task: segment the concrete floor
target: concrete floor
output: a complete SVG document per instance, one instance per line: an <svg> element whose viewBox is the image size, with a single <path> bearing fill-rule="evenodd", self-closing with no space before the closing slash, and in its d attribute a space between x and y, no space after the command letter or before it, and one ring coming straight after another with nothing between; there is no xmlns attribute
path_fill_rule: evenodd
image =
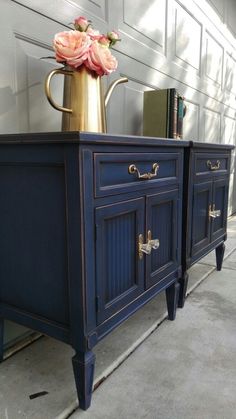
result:
<svg viewBox="0 0 236 419"><path fill-rule="evenodd" d="M96 362L95 383L105 380L94 392L90 409L86 413L78 409L71 363L73 352L70 347L47 337L42 338L3 362L0 366L0 419L63 419L69 417L73 419L117 419L142 418L155 419L236 419L236 251L236 216L228 222L228 238L223 269L220 273L215 270L215 257L213 252L191 268L188 291L189 295L183 310L179 309L174 323L167 320L164 293L158 296L96 346ZM31 400L28 396L41 391L47 391L46 395Z"/></svg>

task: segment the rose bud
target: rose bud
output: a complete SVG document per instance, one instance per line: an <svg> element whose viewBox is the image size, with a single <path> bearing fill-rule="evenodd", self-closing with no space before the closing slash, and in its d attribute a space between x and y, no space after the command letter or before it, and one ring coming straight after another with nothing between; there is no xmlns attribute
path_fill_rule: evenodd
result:
<svg viewBox="0 0 236 419"><path fill-rule="evenodd" d="M116 42L122 40L119 37L119 36L118 32L114 31L111 31L107 33L107 36L110 41L110 45L112 46L115 45Z"/></svg>
<svg viewBox="0 0 236 419"><path fill-rule="evenodd" d="M74 25L75 29L80 31L81 32L86 32L86 31L90 25L92 23L90 23L91 21L86 19L85 17L81 16L77 18L74 21Z"/></svg>

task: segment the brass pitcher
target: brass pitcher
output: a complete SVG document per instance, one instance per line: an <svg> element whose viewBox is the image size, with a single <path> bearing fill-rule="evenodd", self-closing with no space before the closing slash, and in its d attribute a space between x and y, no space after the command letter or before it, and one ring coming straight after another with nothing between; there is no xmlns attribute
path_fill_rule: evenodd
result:
<svg viewBox="0 0 236 419"><path fill-rule="evenodd" d="M83 131L105 133L106 131L106 115L105 108L116 85L129 81L125 76L112 82L104 97L101 77L94 72L89 70L84 66L81 66L78 70L74 70L70 67L66 67L62 69L57 69L53 70L47 75L45 83L45 93L50 104L57 110L63 112L62 121L62 131ZM63 106L59 106L53 99L51 95L50 86L51 79L56 74L62 74L65 76L64 81L64 91Z"/></svg>

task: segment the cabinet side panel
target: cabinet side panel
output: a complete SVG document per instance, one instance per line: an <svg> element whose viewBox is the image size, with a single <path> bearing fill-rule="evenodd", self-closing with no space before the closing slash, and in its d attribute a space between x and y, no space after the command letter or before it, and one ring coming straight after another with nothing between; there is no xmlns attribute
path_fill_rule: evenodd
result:
<svg viewBox="0 0 236 419"><path fill-rule="evenodd" d="M65 190L64 167L59 165L25 164L9 164L0 166L0 252L1 256L0 271L0 301L9 305L63 324L68 324L67 289L67 267L65 209Z"/></svg>

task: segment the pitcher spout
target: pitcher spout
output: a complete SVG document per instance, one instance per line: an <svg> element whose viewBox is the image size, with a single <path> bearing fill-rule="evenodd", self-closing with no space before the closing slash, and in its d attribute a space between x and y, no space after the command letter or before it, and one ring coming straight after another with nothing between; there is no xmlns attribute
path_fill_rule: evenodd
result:
<svg viewBox="0 0 236 419"><path fill-rule="evenodd" d="M106 107L113 91L115 87L119 84L123 83L128 82L128 78L127 77L123 77L118 79L117 79L112 82L108 88L106 93L105 96L104 100L105 102L105 107Z"/></svg>

